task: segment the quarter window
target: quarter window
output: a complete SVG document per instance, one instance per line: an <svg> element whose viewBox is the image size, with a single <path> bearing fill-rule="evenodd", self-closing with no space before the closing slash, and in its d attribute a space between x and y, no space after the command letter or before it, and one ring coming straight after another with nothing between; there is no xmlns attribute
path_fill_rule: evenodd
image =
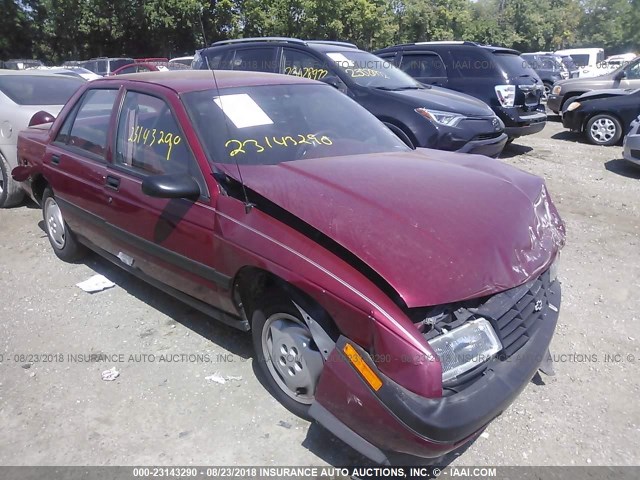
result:
<svg viewBox="0 0 640 480"><path fill-rule="evenodd" d="M171 110L166 102L160 98L136 92L127 92L119 121L117 134L115 164L132 170L140 174L154 174L188 173L195 177L199 176L196 164L185 139Z"/></svg>
<svg viewBox="0 0 640 480"><path fill-rule="evenodd" d="M86 92L83 98L71 125L64 124L55 141L86 151L98 157L104 158L107 141L107 134L113 106L118 94L117 90L111 89L94 89Z"/></svg>

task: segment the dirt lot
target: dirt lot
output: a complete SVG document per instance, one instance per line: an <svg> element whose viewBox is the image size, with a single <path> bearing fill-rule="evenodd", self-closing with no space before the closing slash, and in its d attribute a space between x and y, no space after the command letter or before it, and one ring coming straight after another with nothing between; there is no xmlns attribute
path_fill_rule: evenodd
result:
<svg viewBox="0 0 640 480"><path fill-rule="evenodd" d="M296 418L278 404L255 377L249 336L217 324L95 256L80 264L66 264L55 257L42 230L41 211L33 205L0 211L0 423L0 465L210 464L227 465L340 465L362 463L362 457L318 427ZM535 378L522 395L465 453L452 460L454 465L627 465L640 463L640 383L638 379L640 323L640 171L622 162L620 147L596 147L580 142L552 120L541 134L518 141L504 153L504 161L544 177L567 226L568 237L560 268L564 294L559 326L552 346L558 376ZM74 285L98 272L115 282L116 288L87 295ZM89 353L122 354L122 361L80 362ZM171 363L158 361L160 354L200 355ZM101 372L115 366L121 374L114 382L102 381ZM221 384L204 379L214 373L242 378ZM27 357L34 354L59 354L53 362Z"/></svg>

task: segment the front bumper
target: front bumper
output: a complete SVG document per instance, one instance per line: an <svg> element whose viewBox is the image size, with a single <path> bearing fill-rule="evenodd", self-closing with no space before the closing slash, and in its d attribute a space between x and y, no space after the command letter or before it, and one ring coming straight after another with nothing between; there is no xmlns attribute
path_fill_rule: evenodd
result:
<svg viewBox="0 0 640 480"><path fill-rule="evenodd" d="M479 154L495 158L501 153L507 143L508 137L507 133L502 133L500 136L493 138L474 140L467 143L460 149L456 152L462 153Z"/></svg>
<svg viewBox="0 0 640 480"><path fill-rule="evenodd" d="M628 161L640 167L640 134L630 134L625 137L623 151L623 157Z"/></svg>
<svg viewBox="0 0 640 480"><path fill-rule="evenodd" d="M477 436L488 423L503 412L526 386L547 354L559 314L560 286L557 281L550 284L548 291L550 301L541 312L539 326L517 353L505 360L492 359L480 378L459 392L440 398L423 398L398 385L379 371L369 355L356 345L350 342L369 366L384 381L382 386L376 393L365 383L342 353L347 338L340 337L326 364L316 392L316 399L309 412L312 417L362 454L379 463L387 463L391 452L395 452L425 458L437 458L461 446Z"/></svg>
<svg viewBox="0 0 640 480"><path fill-rule="evenodd" d="M555 114L559 114L561 110L562 102L564 95L560 95L550 94L547 99L547 108L554 112Z"/></svg>
<svg viewBox="0 0 640 480"><path fill-rule="evenodd" d="M582 116L578 109L571 111L564 111L562 115L562 123L564 127L572 131L577 132L582 132Z"/></svg>

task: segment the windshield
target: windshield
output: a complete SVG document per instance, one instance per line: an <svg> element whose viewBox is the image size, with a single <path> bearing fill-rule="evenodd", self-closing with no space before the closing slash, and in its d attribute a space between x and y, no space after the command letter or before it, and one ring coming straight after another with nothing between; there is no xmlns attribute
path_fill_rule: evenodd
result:
<svg viewBox="0 0 640 480"><path fill-rule="evenodd" d="M328 52L327 56L336 63L339 68L353 81L357 84L364 87L380 88L387 90L420 89L424 87L408 75L397 68L387 61L367 52L355 50L350 51L332 52Z"/></svg>
<svg viewBox="0 0 640 480"><path fill-rule="evenodd" d="M78 77L71 77L63 75L50 76L46 75L0 75L0 90L15 103L22 105L64 105L80 86L86 81Z"/></svg>
<svg viewBox="0 0 640 480"><path fill-rule="evenodd" d="M112 72L126 65L128 65L133 63L135 62L131 59L115 59L117 60L112 60L110 61L111 65L111 70Z"/></svg>
<svg viewBox="0 0 640 480"><path fill-rule="evenodd" d="M218 92L214 89L188 93L183 96L186 108L210 160L219 163L234 163L254 165L265 165L314 158L410 150L405 144L370 113L334 88L327 85L293 84L231 88Z"/></svg>

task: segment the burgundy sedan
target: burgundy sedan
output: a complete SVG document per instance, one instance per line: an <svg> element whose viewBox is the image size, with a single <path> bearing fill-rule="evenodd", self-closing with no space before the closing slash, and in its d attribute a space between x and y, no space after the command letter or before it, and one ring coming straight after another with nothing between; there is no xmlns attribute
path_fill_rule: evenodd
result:
<svg viewBox="0 0 640 480"><path fill-rule="evenodd" d="M435 459L473 439L514 400L545 361L560 309L560 285L556 278L557 257L564 242L564 227L541 179L486 157L422 149L411 150L370 113L329 85L297 77L243 72L187 71L116 76L89 83L72 98L53 124L35 126L19 134L19 165L12 174L42 207L50 243L57 256L66 261L78 259L87 247L184 302L237 329L252 332L256 361L273 395L292 412L318 422L367 457L383 464L403 454Z"/></svg>

